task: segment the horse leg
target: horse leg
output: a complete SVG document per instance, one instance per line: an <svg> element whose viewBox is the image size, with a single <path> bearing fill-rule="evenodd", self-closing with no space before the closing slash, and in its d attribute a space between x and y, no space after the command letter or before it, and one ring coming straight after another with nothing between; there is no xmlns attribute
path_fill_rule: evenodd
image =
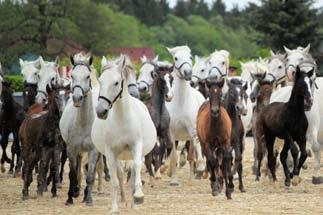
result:
<svg viewBox="0 0 323 215"><path fill-rule="evenodd" d="M118 162L115 156L106 145L105 149L105 153L107 162L107 166L108 166L111 179L112 191L111 195L112 199L112 208L110 212L111 213L117 213L119 212L117 200L118 189L119 187L119 183L117 175L117 168Z"/></svg>
<svg viewBox="0 0 323 215"><path fill-rule="evenodd" d="M79 195L80 190L79 190L77 178L77 170L79 165L82 165L78 163L80 159L79 157L81 156L77 155L72 156L71 153L68 153L69 163L70 170L69 173L69 178L70 182L68 194L68 198L65 204L68 205L74 204L73 203L73 197L78 197Z"/></svg>
<svg viewBox="0 0 323 215"><path fill-rule="evenodd" d="M317 129L313 129L315 130L308 136L312 136L311 137L307 137L307 140L312 143L312 150L314 155L313 170L312 183L315 184L319 184L323 183L323 177L321 177L319 176L320 164L320 156L321 158L320 151L320 144L318 143L317 136L318 134Z"/></svg>
<svg viewBox="0 0 323 215"><path fill-rule="evenodd" d="M293 137L288 136L288 141L291 153L293 160L293 169L291 174L291 178L293 178L294 173L297 173L298 162L299 156L299 152L298 148L295 143L293 139L291 138ZM292 179L292 184L296 182L296 180L298 180L298 179L296 175L296 179Z"/></svg>
<svg viewBox="0 0 323 215"><path fill-rule="evenodd" d="M98 180L98 191L99 195L101 193L103 193L103 186L102 188L103 184L102 186L103 178L104 166L103 162L103 158L102 154L99 154L98 163L97 161L97 166L96 170L97 168Z"/></svg>
<svg viewBox="0 0 323 215"><path fill-rule="evenodd" d="M205 169L205 163L203 159L201 145L199 140L197 136L196 135L193 141L195 146L195 150L197 162L196 169L196 177L197 179L201 179L202 176Z"/></svg>
<svg viewBox="0 0 323 215"><path fill-rule="evenodd" d="M135 188L134 186L135 191L133 195L134 199L134 203L138 204L142 204L144 201L144 194L142 190L141 172L142 162L142 144L144 144L140 141L138 141L132 150L133 160L134 164L135 176Z"/></svg>
<svg viewBox="0 0 323 215"><path fill-rule="evenodd" d="M103 155L104 170L105 175L105 179L107 182L110 181L109 168L108 170L107 164L106 157L107 156Z"/></svg>
<svg viewBox="0 0 323 215"><path fill-rule="evenodd" d="M232 199L231 194L233 190L233 182L232 184L233 178L231 169L231 165L232 155L230 151L226 149L224 151L223 160L221 166L221 168L225 184L225 191L227 199Z"/></svg>
<svg viewBox="0 0 323 215"><path fill-rule="evenodd" d="M99 154L97 150L96 149L92 149L92 150L88 152L88 169L87 173L86 182L87 185L85 191L84 200L87 206L91 206L93 205L92 192L93 185L95 177L95 170L98 159Z"/></svg>
<svg viewBox="0 0 323 215"><path fill-rule="evenodd" d="M62 187L63 177L64 171L64 167L67 159L67 155L66 146L64 142L64 147L61 153L61 157L60 172L60 180L58 184L58 188L61 188Z"/></svg>
<svg viewBox="0 0 323 215"><path fill-rule="evenodd" d="M283 168L285 176L285 186L288 187L290 186L290 174L289 169L287 164L287 160L289 147L289 143L285 140L285 143L282 150L280 154L280 160L283 166Z"/></svg>
<svg viewBox="0 0 323 215"><path fill-rule="evenodd" d="M51 167L52 183L52 187L51 191L52 195L52 198L57 197L57 190L58 184L60 181L60 176L59 169L60 161L61 149L56 145L53 153L52 154Z"/></svg>
<svg viewBox="0 0 323 215"><path fill-rule="evenodd" d="M5 162L6 162L10 164L11 164L12 161L8 158L6 150L8 145L8 136L10 135L6 133L8 132L3 132L2 134L1 141L1 145L3 152L1 160L1 172L3 173L5 172L5 168L4 166Z"/></svg>
<svg viewBox="0 0 323 215"><path fill-rule="evenodd" d="M150 181L152 188L153 186L153 181L154 175L152 167L153 158L153 154L155 149L157 146L157 144L155 144L155 145L151 152L148 153L145 157L145 165L147 169L150 176Z"/></svg>
<svg viewBox="0 0 323 215"><path fill-rule="evenodd" d="M275 181L277 180L275 172L276 165L276 161L274 155L274 147L275 137L270 134L266 134L265 137L266 141L267 153L268 166L271 172L273 179L273 181Z"/></svg>
<svg viewBox="0 0 323 215"><path fill-rule="evenodd" d="M14 131L13 134L14 138L15 152L17 156L16 164L15 168L15 172L14 176L16 177L20 175L21 173L22 160L21 157L21 147L20 147L18 131Z"/></svg>
<svg viewBox="0 0 323 215"><path fill-rule="evenodd" d="M117 175L120 187L121 202L125 202L125 193L123 176L123 172L122 167L120 162L118 160L117 165Z"/></svg>
<svg viewBox="0 0 323 215"><path fill-rule="evenodd" d="M185 144L180 153L180 158L179 163L180 167L181 167L185 166L187 159L187 155L186 155L189 148L190 142L191 141L186 141Z"/></svg>
<svg viewBox="0 0 323 215"><path fill-rule="evenodd" d="M293 176L292 184L295 186L299 183L299 177L300 171L302 167L305 162L308 155L307 156L306 142L306 138L302 138L298 143L300 150L301 154L300 155L299 162L296 170L296 172L294 167Z"/></svg>
<svg viewBox="0 0 323 215"><path fill-rule="evenodd" d="M52 153L52 149L51 149L43 147L41 149L41 156L40 163L39 167L40 167L38 176L37 180L38 184L37 191L38 196L43 196L43 193L45 189L46 181L46 176L48 171L50 159Z"/></svg>
<svg viewBox="0 0 323 215"><path fill-rule="evenodd" d="M256 177L256 181L260 181L259 180L261 176L261 167L263 158L265 154L265 145L266 145L264 137L263 136L261 137L256 137L260 139L258 140L257 141L257 163L258 167L257 165Z"/></svg>
<svg viewBox="0 0 323 215"><path fill-rule="evenodd" d="M22 192L23 196L23 200L28 200L29 198L29 187L33 180L32 173L34 166L36 162L34 161L29 161L25 160L28 162L24 162L23 169L23 174L24 186Z"/></svg>

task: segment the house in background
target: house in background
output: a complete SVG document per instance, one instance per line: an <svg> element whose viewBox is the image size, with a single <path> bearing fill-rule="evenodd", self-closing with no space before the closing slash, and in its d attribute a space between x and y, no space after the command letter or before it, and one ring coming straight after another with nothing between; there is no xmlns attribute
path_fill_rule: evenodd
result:
<svg viewBox="0 0 323 215"><path fill-rule="evenodd" d="M109 50L110 53L116 55L125 54L129 56L132 62L133 61L135 63L140 63L140 59L142 56L146 56L148 59L152 59L154 56L154 52L152 48L150 47L117 47Z"/></svg>

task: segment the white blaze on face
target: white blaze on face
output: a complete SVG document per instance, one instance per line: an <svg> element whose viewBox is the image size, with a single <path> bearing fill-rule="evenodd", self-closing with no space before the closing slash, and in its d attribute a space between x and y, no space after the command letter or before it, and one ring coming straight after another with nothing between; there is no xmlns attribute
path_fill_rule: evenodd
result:
<svg viewBox="0 0 323 215"><path fill-rule="evenodd" d="M168 89L168 92L166 96L167 96L167 100L170 101L171 101L174 95L173 90L171 86L171 79L170 74L167 73L164 77L165 81L166 81L166 85Z"/></svg>

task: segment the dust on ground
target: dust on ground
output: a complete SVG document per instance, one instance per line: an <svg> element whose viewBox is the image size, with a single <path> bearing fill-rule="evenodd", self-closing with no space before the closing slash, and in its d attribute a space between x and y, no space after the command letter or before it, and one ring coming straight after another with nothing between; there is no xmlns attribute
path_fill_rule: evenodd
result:
<svg viewBox="0 0 323 215"><path fill-rule="evenodd" d="M235 191L232 195L233 200L227 200L223 192L217 197L212 197L209 181L205 179L199 180L190 180L188 165L178 170L180 185L175 187L169 186L169 179L165 174L161 180L155 180L152 188L149 183L148 173L142 175L146 182L144 189L145 197L143 205L136 205L131 209L130 199L128 194L128 203L121 203L119 200L120 214L168 214L254 214L323 214L323 185L313 185L311 181L312 179L312 162L313 158L308 158L308 170L302 170L300 175L302 179L301 183L296 187L292 187L287 190L284 186L284 181L283 172L281 166L277 171L278 182L274 183L266 177L262 177L260 182L256 182L251 170L253 158L252 153L253 146L252 139L248 137L244 157L244 182L247 193L240 193L236 176L234 181L235 185ZM74 206L65 206L65 202L67 198L68 186L69 182L68 177L68 165L66 165L64 179L63 188L58 191L58 198L51 199L50 192L46 192L43 197L37 197L36 188L36 175L33 176L34 180L30 188L30 199L27 201L22 201L22 190L23 182L21 178L13 178L5 173L0 173L0 214L31 215L37 214L42 215L66 214L85 215L93 214L94 215L108 214L111 207L110 183L104 181L104 194L99 194L96 190L96 182L93 195L94 205L90 207L82 203L83 195L83 191L78 199L74 199ZM319 175L323 175L322 167ZM84 176L82 186L85 187Z"/></svg>

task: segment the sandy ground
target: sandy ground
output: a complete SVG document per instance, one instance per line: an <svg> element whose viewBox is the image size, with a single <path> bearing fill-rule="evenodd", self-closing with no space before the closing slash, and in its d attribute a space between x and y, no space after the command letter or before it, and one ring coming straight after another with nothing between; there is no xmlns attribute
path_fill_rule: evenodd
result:
<svg viewBox="0 0 323 215"><path fill-rule="evenodd" d="M162 180L156 180L153 187L148 184L148 175L144 174L145 181L147 182L144 187L145 201L143 205L137 205L131 210L128 196L128 203L119 203L121 214L229 214L323 214L323 185L312 185L311 181L312 165L312 158L309 158L309 168L301 172L302 181L297 187L293 187L286 189L283 184L282 168L277 169L278 177L278 182L274 183L270 182L268 178L262 177L259 183L255 181L255 176L251 174L252 156L253 141L248 137L244 159L244 180L246 193L240 193L237 188L239 182L235 180L236 189L232 196L233 200L227 200L223 193L216 197L211 196L210 186L208 180L189 180L189 174L188 165L178 171L180 181L180 185L176 187L169 186L169 177L163 176ZM45 193L43 197L37 199L35 175L30 191L30 199L27 201L22 201L21 194L23 182L21 178L13 178L4 173L0 173L0 214L5 215L9 214L24 215L39 214L43 215L64 214L75 214L80 215L99 214L107 214L111 208L110 183L104 181L104 194L97 194L95 185L95 191L93 195L94 203L92 207L85 206L82 202L83 195L76 199L73 206L65 206L64 203L67 198L68 180L68 167L66 167L65 180L62 189L58 191L58 198L52 199L49 192ZM323 167L320 173L323 175ZM83 188L85 183L83 180Z"/></svg>

